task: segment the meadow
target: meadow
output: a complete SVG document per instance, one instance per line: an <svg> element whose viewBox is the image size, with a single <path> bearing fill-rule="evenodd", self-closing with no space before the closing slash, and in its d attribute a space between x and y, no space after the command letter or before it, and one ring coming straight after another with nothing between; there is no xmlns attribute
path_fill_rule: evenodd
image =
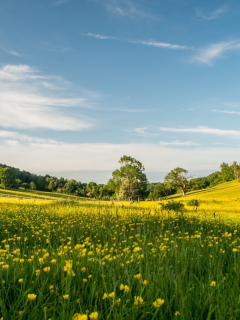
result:
<svg viewBox="0 0 240 320"><path fill-rule="evenodd" d="M131 203L123 202L80 201L73 199L33 199L29 197L25 199L2 197L0 201L0 319L84 320L89 319L129 320L142 319L205 319L240 319L240 184L229 182L213 188L190 194L183 198L178 197L174 200L185 203L185 210L177 213L162 210L160 204L167 201ZM191 199L198 199L200 203L198 211L186 204Z"/></svg>

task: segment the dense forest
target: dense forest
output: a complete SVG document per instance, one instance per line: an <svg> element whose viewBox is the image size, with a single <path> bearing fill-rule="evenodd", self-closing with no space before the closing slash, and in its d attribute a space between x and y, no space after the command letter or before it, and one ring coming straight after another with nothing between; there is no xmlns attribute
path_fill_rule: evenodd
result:
<svg viewBox="0 0 240 320"><path fill-rule="evenodd" d="M119 162L122 166L114 171L107 184L98 184L94 182L85 183L77 181L73 179L58 178L53 176L48 175L43 176L35 174L9 166L5 164L0 164L0 188L11 189L19 189L19 188L70 194L82 197L90 197L98 199L130 199L128 200L141 199L156 200L182 191L184 196L186 192L212 187L218 184L236 179L239 181L240 173L240 167L235 161L231 166L223 162L220 166L220 171L217 171L205 177L195 178L191 176L187 177L187 171L183 169L179 168L174 169L165 177L164 182L159 182L151 183L147 181L147 177L143 172L145 169L142 163L131 157L123 156Z"/></svg>

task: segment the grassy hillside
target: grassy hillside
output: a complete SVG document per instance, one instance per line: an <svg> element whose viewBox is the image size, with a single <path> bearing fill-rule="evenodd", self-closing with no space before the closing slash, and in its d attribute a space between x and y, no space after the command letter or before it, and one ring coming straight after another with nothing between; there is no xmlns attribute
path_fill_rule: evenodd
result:
<svg viewBox="0 0 240 320"><path fill-rule="evenodd" d="M0 201L3 200L32 200L40 200L44 201L46 200L50 201L57 200L67 200L65 199L72 200L86 200L86 198L77 197L73 195L69 195L51 192L47 192L34 190L23 190L25 189L9 190L0 188Z"/></svg>

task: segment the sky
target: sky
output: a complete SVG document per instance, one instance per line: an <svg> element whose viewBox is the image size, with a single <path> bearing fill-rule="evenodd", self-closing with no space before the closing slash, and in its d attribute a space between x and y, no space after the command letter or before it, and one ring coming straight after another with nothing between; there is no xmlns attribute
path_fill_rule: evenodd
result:
<svg viewBox="0 0 240 320"><path fill-rule="evenodd" d="M119 167L118 161L122 155L132 156L144 164L148 180L152 182L163 181L165 175L176 167L182 167L196 177L206 175L219 169L222 162L231 163L240 159L240 1L152 0L16 0L0 0L0 162L38 174L47 174L85 182L106 183L111 176L111 172Z"/></svg>

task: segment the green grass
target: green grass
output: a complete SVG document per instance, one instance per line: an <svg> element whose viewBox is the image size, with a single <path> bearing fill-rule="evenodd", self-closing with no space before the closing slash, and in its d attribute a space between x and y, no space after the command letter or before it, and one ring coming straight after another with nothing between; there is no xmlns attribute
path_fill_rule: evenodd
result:
<svg viewBox="0 0 240 320"><path fill-rule="evenodd" d="M46 205L2 204L0 208L0 228L1 256L0 319L33 319L70 320L75 313L87 314L97 310L99 315L98 319L107 320L176 319L175 312L180 312L179 319L211 320L240 319L240 251L239 224L229 224L220 219L209 218L204 219L186 212L177 216L161 211L160 207L124 207L61 201L50 203ZM134 306L134 296L141 296L145 304ZM165 300L160 308L154 308L153 302L160 298ZM109 294L115 291L115 298L102 299L104 293ZM125 293L120 288L121 284L129 286L130 292ZM30 293L38 295L34 301L30 301L26 296ZM72 259L72 267L64 272L64 267ZM50 256L44 258L43 264L39 261L47 252ZM50 267L50 273L44 272L44 267ZM63 300L65 294L69 294L69 300ZM139 279L134 278L137 273L141 275ZM212 281L216 281L216 286L211 286ZM142 284L143 280L147 280L147 285ZM3 265L8 265L9 269L4 269ZM51 263L52 259L56 259L56 263ZM81 268L87 268L84 273ZM18 279L24 279L21 284ZM36 270L40 270L37 276Z"/></svg>

